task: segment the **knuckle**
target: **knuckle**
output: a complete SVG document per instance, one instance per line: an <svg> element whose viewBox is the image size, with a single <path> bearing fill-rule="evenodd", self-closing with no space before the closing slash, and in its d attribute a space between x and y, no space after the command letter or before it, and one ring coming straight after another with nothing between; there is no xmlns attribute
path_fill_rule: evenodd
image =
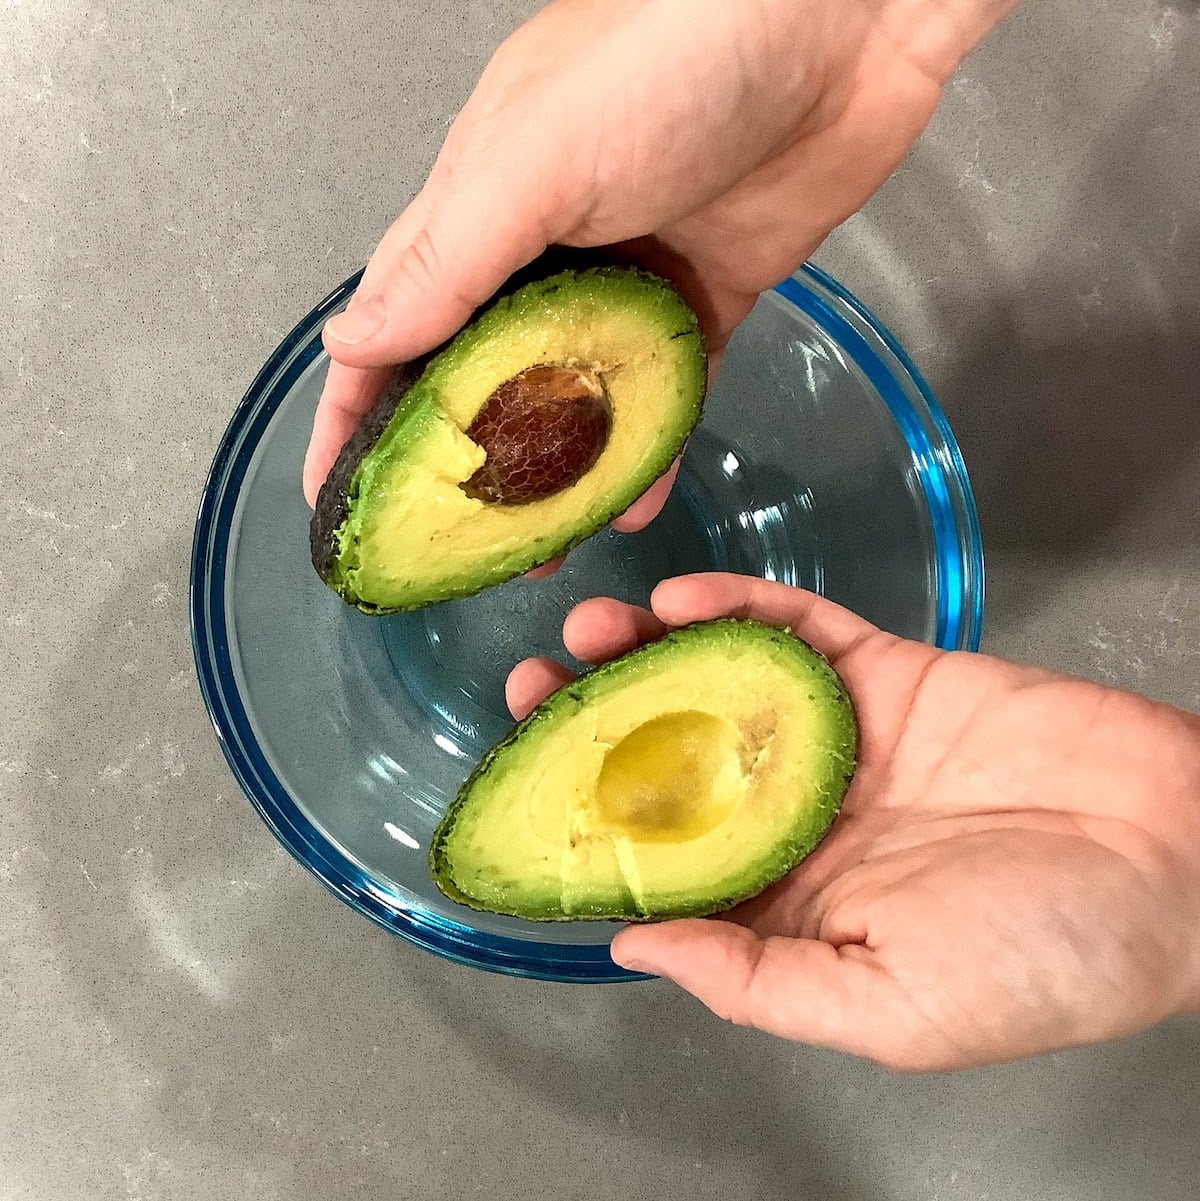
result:
<svg viewBox="0 0 1200 1201"><path fill-rule="evenodd" d="M448 301L467 315L486 299L488 295L478 295L458 278L446 260L435 233L427 227L420 230L410 243L397 268L398 282L401 289L413 288L420 295L437 297L440 305Z"/></svg>
<svg viewBox="0 0 1200 1201"><path fill-rule="evenodd" d="M401 262L400 271L413 283L424 290L433 287L439 282L440 272L439 255L430 232L426 229L421 229L411 242Z"/></svg>

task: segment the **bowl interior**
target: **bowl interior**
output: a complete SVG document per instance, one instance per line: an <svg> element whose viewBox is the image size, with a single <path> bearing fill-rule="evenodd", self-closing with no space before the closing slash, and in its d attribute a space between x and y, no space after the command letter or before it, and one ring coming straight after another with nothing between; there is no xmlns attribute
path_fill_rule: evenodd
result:
<svg viewBox="0 0 1200 1201"><path fill-rule="evenodd" d="M734 338L670 501L660 518L638 536L601 533L572 554L565 568L546 581L517 580L473 598L389 618L365 617L343 603L317 579L307 556L308 509L299 488L302 458L327 364L319 342L320 322L345 302L352 280L297 328L264 369L232 422L214 466L197 530L193 586L193 623L201 682L227 756L248 794L285 845L346 901L390 928L452 958L499 970L577 981L622 978L606 953L614 923L533 924L464 909L443 898L429 876L425 854L436 822L478 759L512 726L502 698L506 671L527 654L565 656L560 639L561 620L575 602L599 594L643 604L658 580L691 570L733 570L818 590L898 634L950 646L971 646L977 640L981 585L978 541L967 480L939 413L885 333L830 281L808 271L762 299Z"/></svg>

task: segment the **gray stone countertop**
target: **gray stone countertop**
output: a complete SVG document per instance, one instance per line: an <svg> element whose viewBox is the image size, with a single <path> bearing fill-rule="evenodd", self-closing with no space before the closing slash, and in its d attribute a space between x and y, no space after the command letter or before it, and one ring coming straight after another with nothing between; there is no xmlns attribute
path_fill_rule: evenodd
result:
<svg viewBox="0 0 1200 1201"><path fill-rule="evenodd" d="M664 983L611 989L544 985L463 970L389 937L336 901L279 849L230 778L196 689L185 615L191 530L204 473L232 408L279 337L368 254L387 220L413 193L490 49L534 5L528 0L109 4L8 0L0 8L0 393L4 400L0 732L0 1197L7 1201L447 1198L719 1198L833 1201L1185 1201L1200 1181L1200 1024L1181 1020L1118 1044L952 1077L906 1077L725 1025ZM927 136L890 185L823 247L818 259L875 307L901 336L944 400L975 478L990 558L988 650L1093 676L1200 709L1200 18L1194 0L1031 0L957 75Z"/></svg>

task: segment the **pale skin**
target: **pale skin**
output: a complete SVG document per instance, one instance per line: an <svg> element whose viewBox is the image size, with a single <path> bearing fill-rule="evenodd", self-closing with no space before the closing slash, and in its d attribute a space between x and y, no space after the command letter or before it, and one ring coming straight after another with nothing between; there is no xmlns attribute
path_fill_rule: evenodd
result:
<svg viewBox="0 0 1200 1201"><path fill-rule="evenodd" d="M818 850L781 882L724 917L626 927L612 943L617 963L671 978L723 1017L793 1039L849 1051L904 1070L946 1070L1004 1061L1128 1034L1200 1004L1200 717L1083 680L978 655L946 652L887 634L824 598L776 583L728 575L699 575L664 582L652 596L652 613L605 598L583 602L563 627L567 650L585 662L600 663L688 622L723 616L751 617L789 628L825 654L847 684L862 726L860 764L838 820ZM507 683L510 708L518 718L571 675L552 660L526 660Z"/></svg>
<svg viewBox="0 0 1200 1201"><path fill-rule="evenodd" d="M311 504L339 449L383 387L390 365L413 358L445 340L512 273L552 243L607 247L669 276L699 312L715 365L728 338L760 293L791 273L836 225L859 208L894 170L928 120L953 69L1013 0L560 0L548 5L499 48L452 128L424 187L386 233L370 260L349 312L327 322L323 337L332 362L304 468L304 492ZM614 524L636 530L657 514L671 485L668 477Z"/></svg>
<svg viewBox="0 0 1200 1201"><path fill-rule="evenodd" d="M907 1070L941 1070L997 1062L1126 1034L1200 1005L1200 718L1096 685L980 656L951 654L891 637L822 598L762 581L703 575L660 585L649 613L600 598L578 607L564 627L566 646L580 659L598 663L688 620L735 613L787 626L825 652L845 679L862 721L862 763L836 827L818 851L781 883L726 917L625 928L612 944L616 961L669 977L724 1017L794 1039L850 1051ZM451 335L509 274L553 243L605 247L671 277L701 316L715 366L731 333L761 292L791 272L886 180L930 118L950 74L1015 0L556 0L501 46L454 125L426 184L381 240L350 309L324 329L331 364L303 474L310 504L339 449L382 388L390 365L425 352ZM509 705L519 717L568 676L561 666L537 659L517 666L509 682ZM672 482L670 472L614 524L621 530L641 529L660 509Z"/></svg>

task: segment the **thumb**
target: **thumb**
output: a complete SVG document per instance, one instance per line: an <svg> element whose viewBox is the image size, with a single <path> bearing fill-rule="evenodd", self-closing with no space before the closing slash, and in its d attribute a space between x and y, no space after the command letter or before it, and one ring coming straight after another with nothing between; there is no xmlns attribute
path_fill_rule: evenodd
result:
<svg viewBox="0 0 1200 1201"><path fill-rule="evenodd" d="M765 938L732 922L710 919L685 919L644 926L627 926L614 937L611 957L623 967L667 977L697 998L720 1017L790 1039L891 1062L897 1059L902 1048L889 1045L888 1031L896 1028L888 1016L897 1009L896 987L865 946L853 945L840 948L815 940L774 936Z"/></svg>
<svg viewBox="0 0 1200 1201"><path fill-rule="evenodd" d="M336 361L355 367L380 367L408 361L431 349L457 332L477 307L490 298L509 276L544 250L547 244L537 196L530 194L531 180L500 171L452 173L436 169L423 190L385 235L370 262L351 306L325 323L323 335L327 351Z"/></svg>

